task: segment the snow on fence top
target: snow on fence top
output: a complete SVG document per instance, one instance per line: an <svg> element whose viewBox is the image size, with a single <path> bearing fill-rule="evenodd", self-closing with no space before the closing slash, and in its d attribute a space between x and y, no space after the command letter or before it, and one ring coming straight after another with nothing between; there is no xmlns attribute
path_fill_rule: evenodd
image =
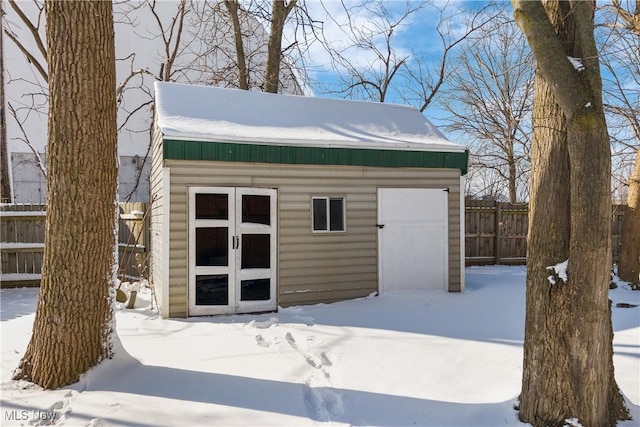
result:
<svg viewBox="0 0 640 427"><path fill-rule="evenodd" d="M438 129L419 111L412 107L393 104L286 95L164 82L155 82L157 123L165 138L221 142L265 143L279 145L296 145L321 147L398 149L424 151L464 152L466 147L448 141Z"/></svg>

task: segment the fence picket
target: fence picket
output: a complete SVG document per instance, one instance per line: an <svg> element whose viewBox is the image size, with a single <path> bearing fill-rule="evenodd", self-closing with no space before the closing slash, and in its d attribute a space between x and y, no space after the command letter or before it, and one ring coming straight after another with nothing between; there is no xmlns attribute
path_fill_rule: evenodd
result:
<svg viewBox="0 0 640 427"><path fill-rule="evenodd" d="M489 201L467 201L465 203L465 222L466 226L465 239L465 255L466 265L507 264L526 264L526 242L528 227L528 203L512 204ZM613 205L612 214L612 246L613 260L617 261L619 254L621 226L624 213L625 205Z"/></svg>
<svg viewBox="0 0 640 427"><path fill-rule="evenodd" d="M39 285L42 266L42 259L45 237L46 205L0 204L0 287L4 287ZM120 216L119 227L119 254L121 258L128 242L135 252L136 261L127 266L125 273L126 277L137 278L143 274L147 266L148 242L148 224L143 224L142 216L134 212L145 212L147 203L120 203L119 208ZM140 241L135 241L138 236Z"/></svg>

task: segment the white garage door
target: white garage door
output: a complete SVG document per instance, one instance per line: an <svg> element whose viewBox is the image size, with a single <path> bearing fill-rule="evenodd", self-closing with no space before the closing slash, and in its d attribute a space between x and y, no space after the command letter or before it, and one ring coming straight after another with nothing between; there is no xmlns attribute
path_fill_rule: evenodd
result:
<svg viewBox="0 0 640 427"><path fill-rule="evenodd" d="M443 189L407 189L383 188L378 190L379 283L381 292L401 290L446 289L448 256L447 200L448 192Z"/></svg>

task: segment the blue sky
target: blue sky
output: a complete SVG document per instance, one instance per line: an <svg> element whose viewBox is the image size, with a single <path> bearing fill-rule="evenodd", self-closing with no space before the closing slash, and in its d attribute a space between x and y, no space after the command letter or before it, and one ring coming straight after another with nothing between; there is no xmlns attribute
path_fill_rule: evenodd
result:
<svg viewBox="0 0 640 427"><path fill-rule="evenodd" d="M441 15L446 17L441 25L441 33L450 39L454 40L466 31L465 20L474 12L487 5L487 1L437 2L433 5L423 2L385 1L383 5L390 15L389 22L395 22L402 16L407 8L414 8L419 5L424 6L411 14L394 32L392 38L392 49L399 58L406 57L409 68L416 70L420 61L426 79L437 79L443 52L443 43L436 29ZM345 55L349 58L349 63L360 70L369 72L383 65L376 60L374 51L347 47L353 44L350 38L354 34L347 29L347 15L340 1L330 0L307 2L315 18L323 21L325 34L335 48L347 48ZM313 82L312 88L317 96L348 97L346 94L328 93L326 85L337 85L344 88L344 84L329 65L331 61L328 53L318 45L311 47L308 71ZM402 97L410 92L406 85L415 86L416 81L410 82L401 75L397 75L385 102L406 103L419 107L418 101L410 102ZM363 32L377 24L386 27L378 13L358 7L357 12L352 14L351 19L357 23L356 27ZM424 114L437 125L441 125L444 111L433 101ZM386 50L384 37L379 36L373 41L382 51ZM448 59L450 66L455 66L454 60L457 50L453 49ZM359 94L351 97L357 99L367 99L365 95ZM353 7L357 2L347 2L348 7Z"/></svg>

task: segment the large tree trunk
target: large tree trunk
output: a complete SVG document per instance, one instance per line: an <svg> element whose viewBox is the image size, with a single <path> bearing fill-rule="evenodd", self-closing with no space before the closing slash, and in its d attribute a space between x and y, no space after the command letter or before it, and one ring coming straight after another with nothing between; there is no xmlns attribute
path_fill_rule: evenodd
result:
<svg viewBox="0 0 640 427"><path fill-rule="evenodd" d="M14 377L30 380L45 388L57 388L77 381L82 373L113 353L111 345L114 285L116 192L117 180L116 140L115 62L112 5L110 1L83 1L47 0L45 4L49 50L49 105L47 175L48 205L42 280L31 341Z"/></svg>
<svg viewBox="0 0 640 427"><path fill-rule="evenodd" d="M566 137L566 127L564 117L544 79L537 74L535 81L535 92L533 122L534 129L531 151L531 172L529 225L527 243L526 311L522 394L520 400L520 417L535 425L550 420L560 420L575 406L575 402L558 401L558 395L572 400L569 383L558 378L570 378L568 353L562 338L569 326L573 311L574 289L563 285L553 286L548 279L551 273L547 268L569 258L570 200L570 186L557 184L569 182L569 158Z"/></svg>
<svg viewBox="0 0 640 427"><path fill-rule="evenodd" d="M623 219L619 267L618 273L620 278L625 281L635 284L640 284L640 149L639 147L636 155L634 171L629 179L629 184L627 206Z"/></svg>
<svg viewBox="0 0 640 427"><path fill-rule="evenodd" d="M567 418L576 418L587 427L614 426L617 420L628 416L614 378L611 316L608 298L609 276L611 264L610 233L610 149L601 96L601 84L593 32L593 2L545 2L545 7L539 2L513 0L516 19L528 39L537 61L539 73L536 89L536 123L534 129L535 152L532 161L532 177L527 286L527 306L520 415L523 421L539 426L563 425ZM547 268L568 259L568 280L547 278L553 273ZM575 67L566 57L582 58L583 68Z"/></svg>
<svg viewBox="0 0 640 427"><path fill-rule="evenodd" d="M610 146L604 116L596 117L592 114L575 117L568 125L568 140L571 168L571 236L569 260L569 287L574 290L576 311L582 315L572 316L572 327L564 338L567 343L570 360L571 383L578 405L576 413L585 426L614 426L623 410L624 404L615 382L613 367L613 338L610 306L608 294L610 280L611 252Z"/></svg>

